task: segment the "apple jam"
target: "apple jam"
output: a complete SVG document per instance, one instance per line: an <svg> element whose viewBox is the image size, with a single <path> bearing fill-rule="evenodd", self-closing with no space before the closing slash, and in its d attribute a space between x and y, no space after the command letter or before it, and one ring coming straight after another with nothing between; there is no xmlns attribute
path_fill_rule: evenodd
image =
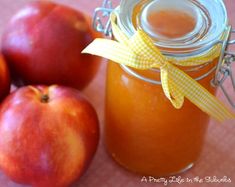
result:
<svg viewBox="0 0 235 187"><path fill-rule="evenodd" d="M156 70L138 70L129 68L135 75L131 74L122 66L110 61L107 68L106 96L105 115L105 139L107 150L117 162L127 169L140 174L155 176L164 176L178 173L190 168L198 159L202 150L205 136L207 131L208 123L210 119L208 115L203 112L188 100L186 98L182 109L175 109L164 94L161 85L147 80L160 81L160 73ZM119 13L119 26L123 31L131 36L133 29L141 28L153 38L157 47L159 47L163 54L179 58L185 58L203 54L212 47L207 44L218 39L224 31L227 17L222 0L216 3L204 4L200 1L178 0L173 2L169 0L149 1L141 1L127 0L121 2ZM189 75L200 83L200 84L214 95L217 90L210 84L215 74L215 67L219 61L216 57L214 60L198 67L180 67ZM210 12L213 8L218 14L223 13L224 17L216 18ZM129 13L125 15L125 9L132 10L131 17L128 17ZM127 20L132 20L130 25ZM148 78L142 80L140 77Z"/></svg>

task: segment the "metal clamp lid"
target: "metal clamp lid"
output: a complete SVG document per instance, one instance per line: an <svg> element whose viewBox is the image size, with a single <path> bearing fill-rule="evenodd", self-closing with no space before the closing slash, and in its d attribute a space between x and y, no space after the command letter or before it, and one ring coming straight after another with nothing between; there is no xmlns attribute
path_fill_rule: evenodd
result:
<svg viewBox="0 0 235 187"><path fill-rule="evenodd" d="M97 31L102 33L109 37L112 37L112 33L111 24L109 17L112 11L113 13L114 9L112 5L112 1L110 0L104 0L102 5L101 7L97 7L94 12L93 21L93 28Z"/></svg>
<svg viewBox="0 0 235 187"><path fill-rule="evenodd" d="M214 67L211 71L210 69L210 73L215 70L216 70L215 78L211 81L212 85L216 87L220 87L223 93L233 108L235 108L235 101L233 101L232 95L234 98L235 92L235 82L232 65L235 64L235 52L229 51L227 51L228 46L231 45L235 45L235 40L230 40L230 36L235 33L235 29L232 29L230 25L226 28L224 40L218 42L222 44L222 48L221 53L217 67ZM95 9L93 20L93 28L97 31L102 33L109 37L112 37L112 32L111 23L109 18L111 13L115 10L112 5L112 1L110 0L104 0L102 6ZM139 74L135 72L127 66L121 65L122 68L128 73L142 80L155 84L161 84L161 82L160 81L152 80ZM224 85L225 81L227 80L230 79L232 86L232 92L233 93L229 94ZM205 77L204 75L202 76L195 79L195 80L199 80Z"/></svg>
<svg viewBox="0 0 235 187"><path fill-rule="evenodd" d="M228 101L232 106L234 109L235 107L235 101L233 101L232 96L234 96L235 90L235 82L232 65L235 64L235 52L229 51L227 51L228 46L231 45L235 45L235 40L229 40L231 35L234 34L235 34L235 29L232 29L230 25L227 29L227 34L222 42L222 49L221 53L217 67L215 77L213 81L212 82L214 86L216 86L220 87ZM229 95L228 91L225 88L224 84L226 80L227 80L230 79L232 86L232 94L234 95Z"/></svg>

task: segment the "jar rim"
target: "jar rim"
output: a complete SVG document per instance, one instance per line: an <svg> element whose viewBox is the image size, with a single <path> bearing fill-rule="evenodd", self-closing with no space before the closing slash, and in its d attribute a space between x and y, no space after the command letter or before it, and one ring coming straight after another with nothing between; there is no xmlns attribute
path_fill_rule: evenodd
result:
<svg viewBox="0 0 235 187"><path fill-rule="evenodd" d="M174 40L162 41L150 35L151 38L153 39L156 46L159 47L163 54L169 56L179 58L183 57L196 56L200 54L204 53L210 49L213 45L220 43L223 34L227 27L228 23L227 12L223 0L176 0L175 3L180 3L177 1L183 2L189 5L196 6L200 9L202 14L208 14L211 20L211 23L206 33L201 38L196 41L191 40L187 42L184 40L179 41ZM119 27L130 37L135 33L136 29L132 21L132 16L134 9L139 3L143 2L143 0L121 0L120 5L116 12L117 14ZM144 0L147 4L143 4L143 9L151 3L167 2L168 1L173 2L170 0Z"/></svg>

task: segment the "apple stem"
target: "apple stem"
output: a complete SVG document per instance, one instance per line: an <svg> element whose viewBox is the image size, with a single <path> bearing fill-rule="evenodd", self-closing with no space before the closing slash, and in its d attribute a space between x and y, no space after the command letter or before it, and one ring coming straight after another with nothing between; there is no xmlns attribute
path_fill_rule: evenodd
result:
<svg viewBox="0 0 235 187"><path fill-rule="evenodd" d="M45 94L43 96L42 94L41 101L43 103L48 103L49 99L49 96Z"/></svg>

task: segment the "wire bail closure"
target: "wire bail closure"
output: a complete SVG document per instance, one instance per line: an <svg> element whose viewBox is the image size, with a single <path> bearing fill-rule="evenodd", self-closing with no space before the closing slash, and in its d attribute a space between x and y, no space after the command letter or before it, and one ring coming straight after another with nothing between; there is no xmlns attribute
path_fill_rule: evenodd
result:
<svg viewBox="0 0 235 187"><path fill-rule="evenodd" d="M219 41L219 42L222 46L221 52L217 66L212 69L204 75L203 75L195 79L199 80L205 77L215 70L215 76L213 80L211 80L211 84L215 87L220 87L220 88L228 101L233 108L235 108L235 102L232 96L234 96L235 94L235 81L232 67L235 63L235 52L229 51L227 50L228 46L235 45L235 40L230 40L231 35L235 33L235 29L232 29L231 26L228 26L225 31L225 33L224 40ZM93 27L97 32L101 32L102 33L106 36L108 37L112 37L112 33L111 22L109 18L111 13L116 10L113 7L112 1L110 0L104 0L102 6L95 9L93 19ZM150 79L139 74L135 72L130 68L124 65L120 65L123 69L123 70L141 80L155 84L161 84L161 81L158 81ZM232 92L233 93L229 94L224 85L224 84L228 78L231 82L232 86Z"/></svg>
<svg viewBox="0 0 235 187"><path fill-rule="evenodd" d="M232 29L231 26L227 26L225 38L222 42L221 40L222 46L221 54L219 60L219 61L217 66L214 80L212 80L212 84L221 88L222 91L226 98L233 108L235 108L235 102L233 98L231 97L235 95L235 79L233 71L234 71L233 68L232 68L235 61L235 52L229 51L227 49L229 45L235 45L235 40L230 40L231 35L234 34L235 34L235 29ZM224 84L227 79L230 79L232 86L232 95L229 95L228 91L225 88Z"/></svg>
<svg viewBox="0 0 235 187"><path fill-rule="evenodd" d="M97 7L94 12L93 19L93 27L97 32L101 32L102 33L106 35L104 36L112 37L112 35L111 22L109 18L111 13L114 11L113 5L111 0L104 0L102 5L101 7Z"/></svg>

